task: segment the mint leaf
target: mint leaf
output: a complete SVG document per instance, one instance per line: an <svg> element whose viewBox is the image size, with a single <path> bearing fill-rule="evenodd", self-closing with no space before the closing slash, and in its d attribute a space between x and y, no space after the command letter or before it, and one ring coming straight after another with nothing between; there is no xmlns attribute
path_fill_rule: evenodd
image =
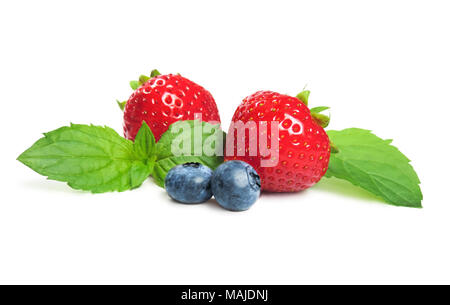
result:
<svg viewBox="0 0 450 305"><path fill-rule="evenodd" d="M202 122L198 120L187 120L185 121L179 121L170 125L168 130L163 134L157 144L156 153L158 157L158 160L171 156L178 155L210 155L223 155L223 151L226 135L221 129L219 124L213 125L207 122Z"/></svg>
<svg viewBox="0 0 450 305"><path fill-rule="evenodd" d="M135 90L138 89L140 85L139 81L130 81L130 83L129 83L131 88L133 89L131 90Z"/></svg>
<svg viewBox="0 0 450 305"><path fill-rule="evenodd" d="M137 134L135 138L134 145L134 151L139 158L139 159L144 160L150 159L154 155L156 147L154 135L145 121L143 121L142 125Z"/></svg>
<svg viewBox="0 0 450 305"><path fill-rule="evenodd" d="M410 160L395 147L391 145L392 140L384 140L374 135L368 130L354 128L350 128L339 131L331 130L326 132L330 139L338 148L339 152L331 155L330 162L326 177L334 177L346 180L378 196L388 203L393 205L420 208L423 197L419 186L420 182L416 173L410 164Z"/></svg>
<svg viewBox="0 0 450 305"><path fill-rule="evenodd" d="M50 179L65 182L72 188L99 193L111 191L123 191L140 186L151 173L153 165L137 154L132 142L121 137L112 128L90 125L82 125L72 124L68 127L63 127L47 133L32 146L19 156L18 160L40 174L46 176Z"/></svg>
<svg viewBox="0 0 450 305"><path fill-rule="evenodd" d="M213 125L206 122L194 121L178 121L171 125L168 130L162 136L156 145L156 152L157 160L152 175L156 183L160 186L164 187L164 180L167 173L172 167L189 162L196 162L201 163L213 169L223 163L223 151L226 134L221 130L220 125Z"/></svg>

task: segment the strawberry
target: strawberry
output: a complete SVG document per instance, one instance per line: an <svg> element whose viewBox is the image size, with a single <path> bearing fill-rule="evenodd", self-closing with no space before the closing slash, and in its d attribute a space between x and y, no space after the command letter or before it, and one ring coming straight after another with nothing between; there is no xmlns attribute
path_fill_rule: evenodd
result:
<svg viewBox="0 0 450 305"><path fill-rule="evenodd" d="M309 91L305 91L294 97L269 91L260 91L245 98L233 116L232 123L256 121L257 133L245 132L245 153L240 149L242 157L237 151L230 155L226 156L225 160L240 160L248 163L253 166L261 177L262 190L274 192L293 192L306 189L318 182L327 170L330 156L330 141L324 129L329 121L328 117L318 113L329 107L317 107L310 110L307 106ZM264 121L269 123L278 120L279 135L278 140L279 150L278 163L268 167L261 167L261 160L272 156L262 156L259 147L256 156L249 156L249 142L256 139L249 138L264 132L259 124ZM227 145L233 145L233 150L238 150L236 132L232 124L228 134ZM268 149L270 146L270 136L268 136ZM270 134L270 128L266 132Z"/></svg>
<svg viewBox="0 0 450 305"><path fill-rule="evenodd" d="M155 137L157 142L163 133L168 130L169 126L173 123L180 120L193 120L198 118L193 115L201 112L203 121L220 123L220 118L216 104L212 96L207 90L186 78L179 75L167 74L169 75L161 75L154 69L150 78L146 76L141 76L139 82L131 82L131 87L135 83L137 88L127 101L125 105L119 102L119 106L124 107L124 137L133 141L144 120L147 123Z"/></svg>

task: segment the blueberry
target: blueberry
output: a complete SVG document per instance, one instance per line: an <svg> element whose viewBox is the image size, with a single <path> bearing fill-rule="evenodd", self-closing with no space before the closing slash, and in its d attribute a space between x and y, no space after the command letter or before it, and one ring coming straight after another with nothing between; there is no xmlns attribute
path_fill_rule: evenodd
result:
<svg viewBox="0 0 450 305"><path fill-rule="evenodd" d="M219 166L214 172L212 179L212 190L215 197L219 204L226 209L234 211L243 211L248 209L255 203L259 196L261 187L260 178L252 166L242 161L228 161Z"/></svg>
<svg viewBox="0 0 450 305"><path fill-rule="evenodd" d="M173 167L168 173L165 179L165 188L169 196L176 201L184 203L199 203L207 201L212 197L211 184L211 180L213 172L210 168L199 163L187 163Z"/></svg>

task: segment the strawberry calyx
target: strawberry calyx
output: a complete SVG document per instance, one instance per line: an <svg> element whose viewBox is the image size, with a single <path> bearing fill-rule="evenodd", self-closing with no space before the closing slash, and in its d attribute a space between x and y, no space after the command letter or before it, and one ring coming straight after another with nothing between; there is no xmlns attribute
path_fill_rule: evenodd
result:
<svg viewBox="0 0 450 305"><path fill-rule="evenodd" d="M116 101L119 107L123 112L125 107L125 106L127 102L128 101L122 101L122 102L116 99Z"/></svg>
<svg viewBox="0 0 450 305"><path fill-rule="evenodd" d="M337 146L330 140L330 152L334 154L339 152L339 150Z"/></svg>
<svg viewBox="0 0 450 305"><path fill-rule="evenodd" d="M150 76L144 75L142 75L140 76L138 81L137 81L139 85L140 86L144 84L150 79L157 76L161 75L161 73L156 69L155 69L151 71Z"/></svg>
<svg viewBox="0 0 450 305"><path fill-rule="evenodd" d="M306 104L304 105L308 106L308 103L310 92L309 90L305 90L301 92L296 96L303 104Z"/></svg>
<svg viewBox="0 0 450 305"><path fill-rule="evenodd" d="M330 120L330 116L324 115L325 114L315 113L311 113L311 115L313 119L317 124L323 128L326 128L329 124Z"/></svg>
<svg viewBox="0 0 450 305"><path fill-rule="evenodd" d="M319 107L314 107L310 109L311 113L319 113L325 110L331 109L329 108L331 107L323 106L317 106Z"/></svg>
<svg viewBox="0 0 450 305"><path fill-rule="evenodd" d="M320 113L330 108L326 106L319 106L317 107L310 108L311 115L313 119L317 124L323 128L327 127L329 125L330 121L330 116L325 115ZM303 91L299 93L296 97L304 104L308 106L309 97L310 95L310 91L308 90L303 90Z"/></svg>
<svg viewBox="0 0 450 305"><path fill-rule="evenodd" d="M139 78L138 83L139 81L139 85L142 85L150 79L150 77L145 75L141 75Z"/></svg>
<svg viewBox="0 0 450 305"><path fill-rule="evenodd" d="M330 116L329 116L319 113L330 108L326 106L318 106L320 107L315 107L310 109L311 115L313 119L317 124L323 128L326 128L329 124L330 120Z"/></svg>
<svg viewBox="0 0 450 305"><path fill-rule="evenodd" d="M133 80L129 82L129 84L132 90L136 90L150 79L157 76L161 75L161 74L157 69L153 69L150 74L150 76L144 75L140 75L138 80ZM127 101L122 101L116 100L117 103L119 107L123 112L125 107Z"/></svg>
<svg viewBox="0 0 450 305"><path fill-rule="evenodd" d="M320 113L324 111L330 109L330 107L324 106L319 106L311 108L310 107L311 116L314 121L320 126L323 128L325 128L329 125L330 121L330 117L331 116L322 114ZM303 91L299 93L296 97L304 104L308 106L309 97L310 95L310 91L308 90L303 90ZM330 152L333 153L338 153L339 151L335 144L333 144L330 140Z"/></svg>
<svg viewBox="0 0 450 305"><path fill-rule="evenodd" d="M161 75L161 74L157 69L153 69L150 74L150 78L151 78Z"/></svg>
<svg viewBox="0 0 450 305"><path fill-rule="evenodd" d="M130 81L130 87L134 90L135 90L139 87L147 82L148 80L162 74L156 69L155 69L151 71L150 76L144 75L140 75L139 79L137 80Z"/></svg>

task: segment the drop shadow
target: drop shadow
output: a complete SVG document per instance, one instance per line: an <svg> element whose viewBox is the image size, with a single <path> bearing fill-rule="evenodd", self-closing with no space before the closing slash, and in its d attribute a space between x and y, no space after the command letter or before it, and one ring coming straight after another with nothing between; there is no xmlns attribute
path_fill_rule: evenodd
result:
<svg viewBox="0 0 450 305"><path fill-rule="evenodd" d="M276 198L286 197L284 198L304 196L310 191L308 190L301 190L303 191L293 192L273 192L263 191L260 196L264 196L265 198L278 197Z"/></svg>
<svg viewBox="0 0 450 305"><path fill-rule="evenodd" d="M204 206L208 208L210 208L214 210L223 210L225 209L221 208L217 201L216 201L214 197L204 202L200 203L183 203L175 200L169 196L164 191L165 195L160 197L163 198L171 204L172 204L180 206L188 206L186 207L193 206Z"/></svg>
<svg viewBox="0 0 450 305"><path fill-rule="evenodd" d="M213 196L212 198L207 201L204 203L203 204L208 208L218 211L232 212L234 211L229 211L221 207L217 201Z"/></svg>
<svg viewBox="0 0 450 305"><path fill-rule="evenodd" d="M86 194L87 192L79 190L74 189L68 186L66 183L62 182L45 179L35 179L31 180L26 180L19 183L26 189L31 189L48 192L52 192L65 193L69 192L73 194Z"/></svg>
<svg viewBox="0 0 450 305"><path fill-rule="evenodd" d="M372 202L383 203L382 199L363 189L354 185L347 181L340 179L334 178L324 178L313 187L314 191L319 191L327 193L333 193L339 195L343 197L350 197Z"/></svg>

